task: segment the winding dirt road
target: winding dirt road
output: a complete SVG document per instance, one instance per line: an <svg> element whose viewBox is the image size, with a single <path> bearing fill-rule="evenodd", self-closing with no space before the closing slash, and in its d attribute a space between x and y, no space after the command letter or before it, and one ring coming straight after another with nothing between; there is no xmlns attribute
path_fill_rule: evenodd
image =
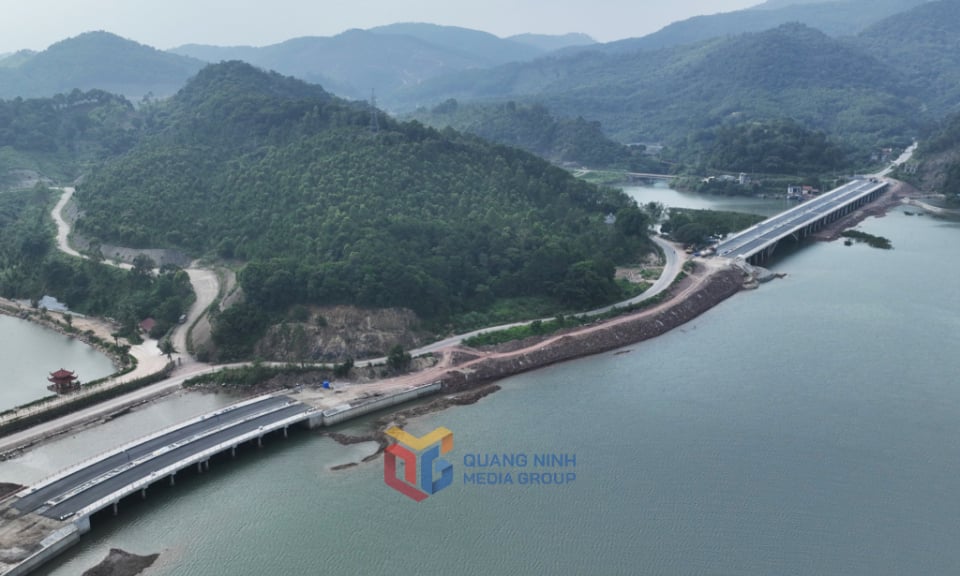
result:
<svg viewBox="0 0 960 576"><path fill-rule="evenodd" d="M182 362L170 378L164 380L94 406L0 439L0 453L27 447L81 425L96 421L104 416L177 390L188 377L245 364L214 366L198 362L186 354L187 334L190 326L203 315L219 294L219 279L214 271L191 266L187 270L197 299L188 313L188 320L176 329L172 337L175 348L180 352ZM449 338L410 352L417 354L437 351L443 360L434 368L401 377L373 383L346 386L333 401L340 403L378 392L387 392L434 380L451 366L452 351L466 338L475 333L470 333ZM641 295L619 304L621 306L648 298L667 289L681 270L684 260L682 254L672 245L658 238L653 239L663 248L666 258L664 270L657 282ZM70 226L63 217L62 211L74 194L74 188L65 188L52 213L58 231L57 244L59 249L68 255L87 258L69 245ZM133 350L144 367L165 359L160 355L154 343L152 347L148 346ZM356 363L360 365L381 362L385 359L373 359ZM542 342L536 346L548 345L557 338L571 336L567 334ZM585 334L594 328L586 327L572 334ZM693 290L699 285L699 280L685 290L684 294ZM586 314L599 314L613 307L606 307ZM505 327L489 327L481 331L491 331ZM610 321L619 322L627 320L622 317ZM310 396L310 391L302 391L303 396ZM649 312L659 310L660 306L655 306ZM468 369L472 361L461 367ZM133 377L132 373L119 382ZM318 400L304 397L303 400ZM498 356L502 353L488 353ZM507 326L530 323L524 322Z"/></svg>
<svg viewBox="0 0 960 576"><path fill-rule="evenodd" d="M203 315L216 298L219 292L219 280L216 273L212 270L200 268L192 265L186 271L190 279L196 298L194 303L187 313L187 319L183 324L176 327L171 336L171 340L181 359L190 362L195 362L187 353L187 336L190 326ZM89 258L69 245L69 237L71 230L70 224L63 218L63 209L72 198L75 189L71 187L65 187L51 214L57 227L57 247L63 253L80 258ZM139 352L146 355L142 358L138 357L138 361L145 360L149 362L154 354L145 351L156 347L147 346ZM126 263L114 264L104 259L103 263L126 269L132 269L131 265ZM130 352L138 352L135 348Z"/></svg>
<svg viewBox="0 0 960 576"><path fill-rule="evenodd" d="M184 380L197 375L224 368L198 362L186 353L188 328L206 312L219 293L219 281L215 271L193 267L187 269L196 297L195 301L188 312L186 322L176 327L171 338L181 361L170 378L62 417L4 437L0 441L0 453L27 446L46 439L73 428L99 419L105 416L180 389ZM167 363L167 359L160 353L156 340L147 340L143 344L132 346L130 352L137 358L138 364L135 370L100 387L97 392L104 390L104 386L115 386L162 370ZM57 247L66 254L81 258L88 258L69 245L70 224L63 219L63 209L72 197L74 188L64 188L63 193L51 213L57 227ZM100 334L110 334L111 328L104 322L86 317L83 322L90 324L98 324ZM130 269L130 264L120 264L122 268Z"/></svg>

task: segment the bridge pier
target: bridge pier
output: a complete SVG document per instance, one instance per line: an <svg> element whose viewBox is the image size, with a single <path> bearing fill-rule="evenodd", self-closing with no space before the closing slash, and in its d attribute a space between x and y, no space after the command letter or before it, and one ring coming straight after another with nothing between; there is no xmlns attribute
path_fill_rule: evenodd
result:
<svg viewBox="0 0 960 576"><path fill-rule="evenodd" d="M117 516L118 514L118 501L114 501L112 504L112 508L113 516Z"/></svg>
<svg viewBox="0 0 960 576"><path fill-rule="evenodd" d="M284 438L288 438L288 426L284 426L283 429L283 434Z"/></svg>
<svg viewBox="0 0 960 576"><path fill-rule="evenodd" d="M169 477L169 485L172 486L170 487L175 486L175 473L172 473Z"/></svg>
<svg viewBox="0 0 960 576"><path fill-rule="evenodd" d="M140 490L141 498L142 500L146 500L147 488L145 487Z"/></svg>
<svg viewBox="0 0 960 576"><path fill-rule="evenodd" d="M263 447L263 443L262 442L263 436L258 436L257 441L258 448L262 448Z"/></svg>
<svg viewBox="0 0 960 576"><path fill-rule="evenodd" d="M237 446L235 445L231 447L231 456L232 458L236 458Z"/></svg>

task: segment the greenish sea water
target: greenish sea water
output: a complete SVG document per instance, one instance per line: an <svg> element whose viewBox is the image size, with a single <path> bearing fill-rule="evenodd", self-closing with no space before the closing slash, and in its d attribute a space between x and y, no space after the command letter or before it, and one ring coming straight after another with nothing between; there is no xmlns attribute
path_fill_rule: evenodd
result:
<svg viewBox="0 0 960 576"><path fill-rule="evenodd" d="M735 296L695 320L659 338L613 352L550 367L501 381L502 390L474 404L414 419L408 429L420 435L442 425L454 432L454 484L418 504L383 485L383 459L335 473L331 466L363 458L370 445L344 447L311 432L269 441L265 449L245 448L236 460L215 461L209 474L179 479L175 488L153 488L147 501L123 501L119 517L99 516L81 543L40 574L73 576L99 562L111 547L161 555L150 576L299 574L376 575L412 574L783 575L954 575L960 572L960 406L960 277L953 248L960 240L960 225L898 212L863 223L862 230L892 239L893 251L823 242L788 252L771 266L788 277ZM116 420L110 433L78 433L69 449L51 445L0 466L0 480L32 479L49 471L118 440L219 405L216 396L184 396ZM576 455L575 482L557 486L464 484L467 455L563 453Z"/></svg>

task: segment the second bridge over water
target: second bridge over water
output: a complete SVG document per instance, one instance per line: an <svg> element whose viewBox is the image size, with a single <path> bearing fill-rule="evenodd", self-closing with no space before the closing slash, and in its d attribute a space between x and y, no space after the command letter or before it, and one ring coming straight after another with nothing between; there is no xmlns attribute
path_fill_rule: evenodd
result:
<svg viewBox="0 0 960 576"><path fill-rule="evenodd" d="M722 257L745 260L753 264L759 264L768 258L774 251L781 240L790 237L799 240L819 230L824 226L845 216L879 197L890 184L884 180L875 178L862 178L855 180L774 216L727 239L716 246L716 254Z"/></svg>

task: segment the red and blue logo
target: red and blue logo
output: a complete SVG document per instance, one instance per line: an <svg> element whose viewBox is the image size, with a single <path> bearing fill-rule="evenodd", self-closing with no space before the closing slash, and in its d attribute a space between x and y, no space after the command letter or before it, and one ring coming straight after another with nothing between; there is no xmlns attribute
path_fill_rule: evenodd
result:
<svg viewBox="0 0 960 576"><path fill-rule="evenodd" d="M439 457L450 452L453 448L453 434L448 428L440 427L420 438L410 434L397 427L393 427L384 432L390 437L397 441L386 448L384 460L384 480L387 485L417 502L422 501L451 484L453 480L453 464Z"/></svg>

